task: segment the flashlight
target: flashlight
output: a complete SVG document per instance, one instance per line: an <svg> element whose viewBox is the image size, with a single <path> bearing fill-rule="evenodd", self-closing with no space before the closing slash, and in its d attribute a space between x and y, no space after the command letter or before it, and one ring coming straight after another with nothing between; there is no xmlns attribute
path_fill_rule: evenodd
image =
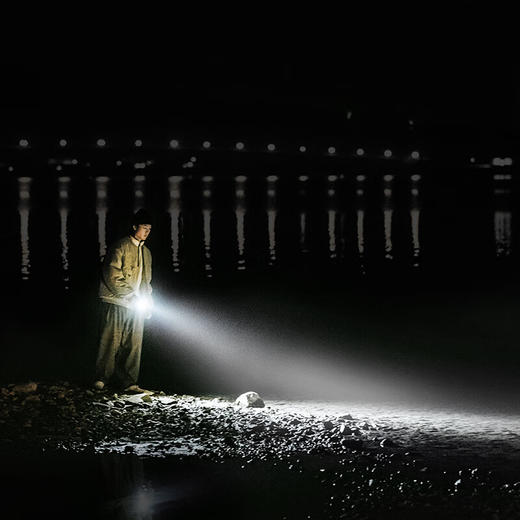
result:
<svg viewBox="0 0 520 520"><path fill-rule="evenodd" d="M138 296L132 301L132 306L136 312L146 315L146 319L147 318L151 317L152 305L152 301L150 297L144 296Z"/></svg>

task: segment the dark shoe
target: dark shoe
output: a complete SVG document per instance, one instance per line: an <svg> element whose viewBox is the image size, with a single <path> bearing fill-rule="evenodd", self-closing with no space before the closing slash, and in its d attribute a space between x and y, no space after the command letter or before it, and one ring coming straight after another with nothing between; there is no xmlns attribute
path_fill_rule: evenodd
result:
<svg viewBox="0 0 520 520"><path fill-rule="evenodd" d="M155 392L153 391L140 388L140 387L136 384L126 387L122 392L136 394L144 393L148 394L152 394Z"/></svg>

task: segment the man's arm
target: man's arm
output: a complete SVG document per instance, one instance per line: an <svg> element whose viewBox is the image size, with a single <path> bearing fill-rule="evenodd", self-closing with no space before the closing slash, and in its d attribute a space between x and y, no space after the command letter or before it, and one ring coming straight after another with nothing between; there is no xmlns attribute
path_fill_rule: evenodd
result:
<svg viewBox="0 0 520 520"><path fill-rule="evenodd" d="M122 260L123 252L121 247L109 248L103 263L102 272L103 281L112 293L118 297L126 297L132 294L134 290L128 283L123 275L122 266Z"/></svg>

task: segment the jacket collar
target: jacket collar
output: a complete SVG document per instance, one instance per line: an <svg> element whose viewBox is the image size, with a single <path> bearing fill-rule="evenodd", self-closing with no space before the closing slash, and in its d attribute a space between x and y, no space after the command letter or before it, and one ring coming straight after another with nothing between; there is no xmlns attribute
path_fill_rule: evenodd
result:
<svg viewBox="0 0 520 520"><path fill-rule="evenodd" d="M134 236L130 235L129 236L129 237L134 245L137 247L142 246L144 245L144 241L138 241Z"/></svg>

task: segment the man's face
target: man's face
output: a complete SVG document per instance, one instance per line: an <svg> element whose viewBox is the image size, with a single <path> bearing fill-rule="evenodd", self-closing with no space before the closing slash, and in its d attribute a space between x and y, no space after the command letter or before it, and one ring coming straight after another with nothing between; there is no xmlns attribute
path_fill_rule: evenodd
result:
<svg viewBox="0 0 520 520"><path fill-rule="evenodd" d="M142 241L146 240L151 231L152 226L149 224L140 224L136 226L135 225L133 226L134 230L135 231L134 236L137 240Z"/></svg>

